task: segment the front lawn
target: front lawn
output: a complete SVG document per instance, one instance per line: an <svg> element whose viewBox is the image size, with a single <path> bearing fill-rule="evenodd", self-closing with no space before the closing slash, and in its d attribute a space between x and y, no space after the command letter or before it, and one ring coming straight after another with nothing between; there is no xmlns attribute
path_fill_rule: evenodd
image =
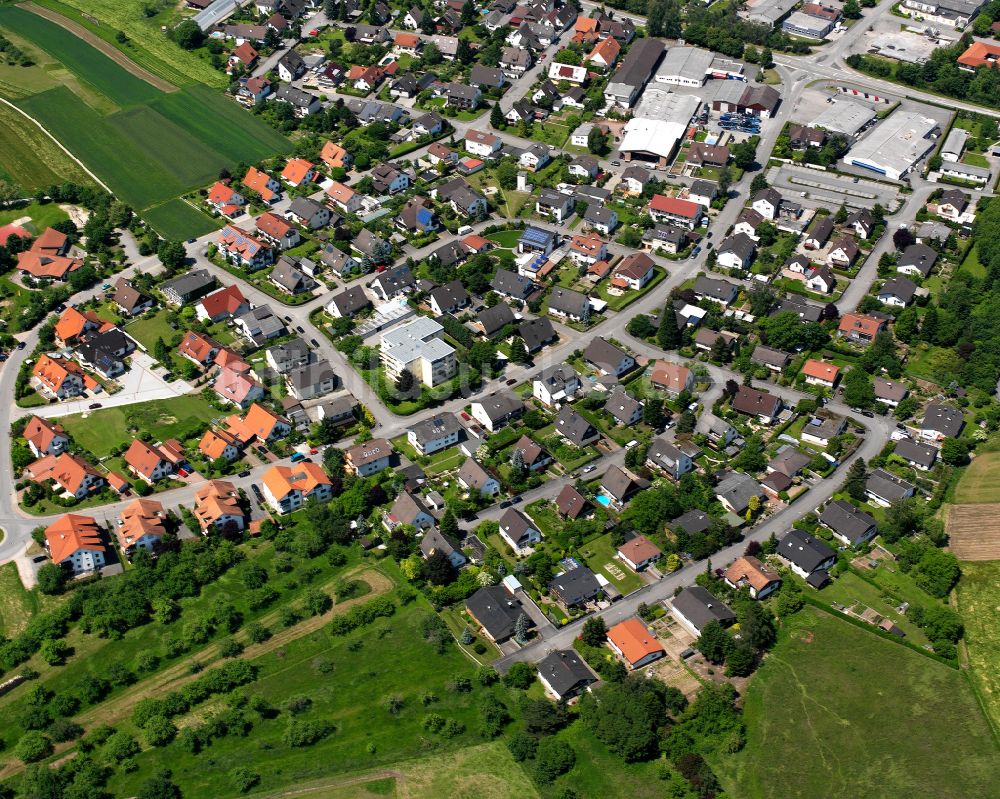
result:
<svg viewBox="0 0 1000 799"><path fill-rule="evenodd" d="M180 335L179 331L172 329L167 320L167 313L166 309L161 309L152 316L139 318L125 325L125 331L137 341L151 353L153 352L157 339L161 338L169 347L173 338Z"/></svg>
<svg viewBox="0 0 1000 799"><path fill-rule="evenodd" d="M600 297L607 302L609 310L619 311L625 308L649 292L665 279L667 275L667 271L656 266L653 276L648 284L640 290L628 290L621 294L617 295L609 293L609 282L605 280L598 284L597 291Z"/></svg>
<svg viewBox="0 0 1000 799"><path fill-rule="evenodd" d="M505 231L499 231L488 234L486 238L496 243L499 247L511 250L515 250L522 234L521 230L509 230Z"/></svg>

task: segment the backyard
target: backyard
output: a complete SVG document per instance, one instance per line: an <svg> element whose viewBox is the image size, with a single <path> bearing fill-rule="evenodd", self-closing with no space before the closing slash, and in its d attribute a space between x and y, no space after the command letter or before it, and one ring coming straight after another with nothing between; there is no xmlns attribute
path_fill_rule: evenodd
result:
<svg viewBox="0 0 1000 799"><path fill-rule="evenodd" d="M583 544L580 548L580 554L585 558L586 564L591 570L604 576L624 595L628 594L644 585L642 579L622 562L615 557L617 551L611 542L610 533Z"/></svg>
<svg viewBox="0 0 1000 799"><path fill-rule="evenodd" d="M779 642L750 682L745 698L746 746L738 755L716 754L711 760L728 792L751 799L838 796L863 798L913 796L993 797L997 790L996 747L991 729L962 673L809 606L783 622Z"/></svg>
<svg viewBox="0 0 1000 799"><path fill-rule="evenodd" d="M1000 626L997 622L997 609L1000 605L1000 561L962 562L962 575L956 590L957 608L965 627L965 643L971 674L985 706L995 725L1000 725Z"/></svg>

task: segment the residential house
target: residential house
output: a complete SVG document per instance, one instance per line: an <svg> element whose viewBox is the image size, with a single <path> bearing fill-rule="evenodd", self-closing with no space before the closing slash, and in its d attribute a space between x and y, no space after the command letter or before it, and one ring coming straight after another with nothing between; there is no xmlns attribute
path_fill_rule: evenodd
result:
<svg viewBox="0 0 1000 799"><path fill-rule="evenodd" d="M752 199L751 207L764 218L773 221L777 219L782 200L782 195L770 186L755 193Z"/></svg>
<svg viewBox="0 0 1000 799"><path fill-rule="evenodd" d="M805 376L805 383L812 385L816 385L827 388L833 389L839 378L840 370L838 366L827 362L814 359L807 359L803 365L800 373Z"/></svg>
<svg viewBox="0 0 1000 799"><path fill-rule="evenodd" d="M522 416L525 410L524 403L516 396L507 392L499 391L473 401L470 405L470 415L482 426L492 433L504 427L512 421Z"/></svg>
<svg viewBox="0 0 1000 799"><path fill-rule="evenodd" d="M698 299L709 299L726 306L735 300L739 292L739 286L730 282L701 275L696 280L693 290Z"/></svg>
<svg viewBox="0 0 1000 799"><path fill-rule="evenodd" d="M155 300L137 288L134 283L126 278L118 278L115 284L115 292L112 298L113 303L124 316L137 316L153 308L155 304Z"/></svg>
<svg viewBox="0 0 1000 799"><path fill-rule="evenodd" d="M407 441L419 455L428 455L456 444L464 431L458 419L453 413L443 412L418 423L408 429L407 434Z"/></svg>
<svg viewBox="0 0 1000 799"><path fill-rule="evenodd" d="M608 646L634 670L642 668L665 656L665 650L656 638L640 620L633 617L610 628L607 634Z"/></svg>
<svg viewBox="0 0 1000 799"><path fill-rule="evenodd" d="M635 493L649 487L649 481L639 477L629 470L615 465L610 465L600 481L600 493L616 508L621 509Z"/></svg>
<svg viewBox="0 0 1000 799"><path fill-rule="evenodd" d="M435 527L425 532L420 542L420 548L423 558L427 559L438 552L444 555L455 570L462 567L468 560L458 547L456 543L451 541Z"/></svg>
<svg viewBox="0 0 1000 799"><path fill-rule="evenodd" d="M78 364L61 357L42 354L32 369L31 386L45 397L62 400L82 394L84 390L96 388L97 384L93 379L86 375Z"/></svg>
<svg viewBox="0 0 1000 799"><path fill-rule="evenodd" d="M544 188L536 199L535 206L535 212L541 216L546 217L560 224L574 212L575 202L571 196L555 190ZM525 232L529 230L540 230L536 228L527 228Z"/></svg>
<svg viewBox="0 0 1000 799"><path fill-rule="evenodd" d="M521 554L532 545L541 541L542 535L533 521L520 511L514 508L508 508L501 517L499 521L499 534L512 549L515 554Z"/></svg>
<svg viewBox="0 0 1000 799"><path fill-rule="evenodd" d="M277 66L279 79L284 82L288 83L292 82L302 76L306 70L306 65L301 55L293 49L289 49L279 60Z"/></svg>
<svg viewBox="0 0 1000 799"><path fill-rule="evenodd" d="M898 307L905 307L912 302L918 290L918 285L907 278L895 277L888 280L877 290L876 297L881 303Z"/></svg>
<svg viewBox="0 0 1000 799"><path fill-rule="evenodd" d="M550 314L572 321L586 324L589 320L590 310L590 302L587 296L573 290L556 287L551 292L548 299L548 309Z"/></svg>
<svg viewBox="0 0 1000 799"><path fill-rule="evenodd" d="M498 136L473 129L468 129L465 135L464 146L466 151L475 156L486 158L491 158L502 148L502 142Z"/></svg>
<svg viewBox="0 0 1000 799"><path fill-rule="evenodd" d="M941 441L947 438L958 438L964 426L964 419L962 411L953 407L936 402L932 402L927 405L920 427L920 434L922 438L933 441Z"/></svg>
<svg viewBox="0 0 1000 799"><path fill-rule="evenodd" d="M410 178L406 173L390 163L380 163L373 168L370 173L375 190L381 194L395 194L410 187Z"/></svg>
<svg viewBox="0 0 1000 799"><path fill-rule="evenodd" d="M668 197L660 194L654 194L649 203L649 214L655 222L672 224L692 231L700 221L704 212L703 207L697 203L672 197Z"/></svg>
<svg viewBox="0 0 1000 799"><path fill-rule="evenodd" d="M243 213L243 209L247 203L246 198L226 182L218 181L209 190L206 201L210 206L224 216L229 217L235 217Z"/></svg>
<svg viewBox="0 0 1000 799"><path fill-rule="evenodd" d="M496 644L501 644L514 636L516 627L520 618L524 617L527 627L532 627L533 623L524 611L520 601L503 585L494 585L481 588L465 600L466 611L481 629L484 635Z"/></svg>
<svg viewBox="0 0 1000 799"><path fill-rule="evenodd" d="M397 497L383 519L383 525L391 531L400 525L409 525L418 530L425 530L434 526L436 522L421 498L407 491L403 491Z"/></svg>
<svg viewBox="0 0 1000 799"><path fill-rule="evenodd" d="M846 418L822 411L818 415L810 419L803 428L800 435L803 440L825 448L829 446L832 440L843 433L846 428Z"/></svg>
<svg viewBox="0 0 1000 799"><path fill-rule="evenodd" d="M343 317L351 318L358 313L371 307L371 301L360 285L354 285L342 292L333 296L326 307L328 312L333 316L339 318Z"/></svg>
<svg viewBox="0 0 1000 799"><path fill-rule="evenodd" d="M344 213L349 214L355 214L360 211L363 203L361 195L357 193L352 189L337 181L332 181L326 190L326 194L329 200L333 205Z"/></svg>
<svg viewBox="0 0 1000 799"><path fill-rule="evenodd" d="M874 517L860 510L850 503L843 500L835 500L828 503L819 516L819 522L830 530L836 538L846 545L852 547L856 547L870 540L877 534L877 523Z"/></svg>
<svg viewBox="0 0 1000 799"><path fill-rule="evenodd" d="M187 304L211 291L216 285L215 279L206 269L198 269L167 281L160 285L159 289L163 294L168 304L175 305L182 305Z"/></svg>
<svg viewBox="0 0 1000 799"><path fill-rule="evenodd" d="M259 346L271 339L282 335L287 331L283 322L267 305L255 307L234 319L234 325L242 334Z"/></svg>
<svg viewBox="0 0 1000 799"><path fill-rule="evenodd" d="M198 446L199 451L209 460L213 461L221 458L229 462L234 461L241 457L243 444L240 440L227 431L209 429L204 434Z"/></svg>
<svg viewBox="0 0 1000 799"><path fill-rule="evenodd" d="M737 233L720 242L717 252L717 260L720 265L729 268L746 270L752 264L756 254L755 241L743 233Z"/></svg>
<svg viewBox="0 0 1000 799"><path fill-rule="evenodd" d="M646 537L642 535L636 535L617 548L617 557L636 572L643 570L657 561L662 555L662 551Z"/></svg>
<svg viewBox="0 0 1000 799"><path fill-rule="evenodd" d="M783 407L781 397L747 386L741 385L731 400L732 407L739 413L757 418L764 424L772 424L776 421Z"/></svg>
<svg viewBox="0 0 1000 799"><path fill-rule="evenodd" d="M874 380L874 390L875 398L880 402L894 408L908 395L909 390L906 386L879 376L876 376Z"/></svg>
<svg viewBox="0 0 1000 799"><path fill-rule="evenodd" d="M620 348L610 343L601 337L594 337L584 352L584 360L598 370L601 374L620 377L635 367L635 359Z"/></svg>
<svg viewBox="0 0 1000 799"><path fill-rule="evenodd" d="M437 215L428 199L421 197L410 199L395 218L395 225L402 230L414 234L427 234L435 231L440 227Z"/></svg>
<svg viewBox="0 0 1000 799"><path fill-rule="evenodd" d="M518 334L522 339L528 352L533 354L547 344L558 338L550 320L544 316L536 319L522 321L518 327Z"/></svg>
<svg viewBox="0 0 1000 799"><path fill-rule="evenodd" d="M836 285L836 279L831 269L826 266L812 266L806 271L804 285L808 290L823 294L830 294Z"/></svg>
<svg viewBox="0 0 1000 799"><path fill-rule="evenodd" d="M842 337L856 343L867 345L871 343L879 333L885 328L887 323L887 319L869 315L853 313L846 313L841 316L838 326L838 334Z"/></svg>
<svg viewBox="0 0 1000 799"><path fill-rule="evenodd" d="M48 455L57 456L66 450L69 444L69 437L58 423L52 422L41 417L34 415L28 419L21 434L26 441L31 452L38 458Z"/></svg>
<svg viewBox="0 0 1000 799"><path fill-rule="evenodd" d="M925 244L911 244L900 253L896 266L897 272L911 276L929 277L938 256L937 251Z"/></svg>
<svg viewBox="0 0 1000 799"><path fill-rule="evenodd" d="M375 438L347 449L345 453L346 459L346 468L359 477L366 477L381 471L389 467L394 451L390 442L383 438Z"/></svg>
<svg viewBox="0 0 1000 799"><path fill-rule="evenodd" d="M780 575L772 568L753 556L745 555L736 559L725 572L724 579L727 585L736 590L746 587L751 597L758 600L763 599L779 588L781 584Z"/></svg>
<svg viewBox="0 0 1000 799"><path fill-rule="evenodd" d="M290 85L281 84L273 94L274 101L289 104L292 108L295 116L301 118L319 113L323 106L318 96Z"/></svg>
<svg viewBox="0 0 1000 799"><path fill-rule="evenodd" d="M46 455L26 467L25 476L34 482L41 484L51 481L61 490L63 496L74 498L78 500L98 491L105 485L105 479L86 461L79 457L64 451L58 455Z"/></svg>
<svg viewBox="0 0 1000 799"><path fill-rule="evenodd" d="M300 197L292 200L285 214L286 218L310 230L317 230L327 226L331 221L333 215L328 207L310 198Z"/></svg>
<svg viewBox="0 0 1000 799"><path fill-rule="evenodd" d="M500 334L508 325L514 325L516 320L512 310L506 303L501 302L478 313L474 322L488 339Z"/></svg>
<svg viewBox="0 0 1000 799"><path fill-rule="evenodd" d="M557 510L561 517L574 520L583 514L589 505L585 497L576 490L571 484L567 483L563 487L555 500Z"/></svg>
<svg viewBox="0 0 1000 799"><path fill-rule="evenodd" d="M294 187L300 187L313 182L317 174L314 164L306 159L298 158L292 158L288 160L281 174L281 179L285 182Z"/></svg>
<svg viewBox="0 0 1000 799"><path fill-rule="evenodd" d="M219 252L227 262L251 271L262 269L273 261L273 251L271 245L264 240L256 238L235 225L227 225L221 232L217 240ZM258 222L258 231L263 232L259 226L263 220L266 227L273 229L265 218L265 216L280 223L279 228L288 229L290 237L294 232L294 238L298 241L299 235L297 231L278 217L271 215L264 215Z"/></svg>
<svg viewBox="0 0 1000 799"><path fill-rule="evenodd" d="M311 500L317 502L326 502L332 497L333 483L319 464L308 461L303 461L291 466L274 465L261 476L262 491L266 502L276 514L286 514L298 509Z"/></svg>
<svg viewBox="0 0 1000 799"><path fill-rule="evenodd" d="M324 144L320 152L320 158L329 169L349 169L353 159L348 151L340 145L332 141L327 140Z"/></svg>
<svg viewBox="0 0 1000 799"><path fill-rule="evenodd" d="M246 312L250 309L250 304L237 284L233 284L203 297L195 304L195 312L198 320L214 323L227 319L233 318Z"/></svg>
<svg viewBox="0 0 1000 799"><path fill-rule="evenodd" d="M590 686L597 682L598 678L580 655L575 650L552 650L537 665L538 677L546 693L557 701L566 701L584 692L590 690Z"/></svg>
<svg viewBox="0 0 1000 799"><path fill-rule="evenodd" d="M743 515L747 510L753 497L760 499L764 498L763 490L758 482L748 475L738 472L731 472L723 478L715 488L716 497L727 510L738 515Z"/></svg>
<svg viewBox="0 0 1000 799"><path fill-rule="evenodd" d="M517 451L524 467L530 472L536 472L543 469L553 462L553 457L540 445L525 435L520 438L513 446L511 452L511 458Z"/></svg>
<svg viewBox="0 0 1000 799"><path fill-rule="evenodd" d="M103 540L100 526L92 517L69 513L62 516L45 529L46 547L53 563L62 567L72 574L77 575L99 570L107 563L107 548Z"/></svg>
<svg viewBox="0 0 1000 799"><path fill-rule="evenodd" d="M499 481L491 475L473 458L468 457L457 474L458 483L470 492L474 491L489 497L495 497L499 492L501 487Z"/></svg>
<svg viewBox="0 0 1000 799"><path fill-rule="evenodd" d="M824 247L832 234L834 230L834 223L832 217L827 214L816 219L807 232L803 241L803 246L809 250L816 250Z"/></svg>
<svg viewBox="0 0 1000 799"><path fill-rule="evenodd" d="M112 528L119 546L126 558L130 560L140 549L154 554L167 531L165 525L166 513L162 504L155 500L139 498L130 503L121 511L116 524Z"/></svg>
<svg viewBox="0 0 1000 799"><path fill-rule="evenodd" d="M577 447L582 448L600 439L600 433L587 419L575 411L568 405L564 405L560 410L555 420L555 432L569 443Z"/></svg>
<svg viewBox="0 0 1000 799"><path fill-rule="evenodd" d="M694 376L689 368L664 360L658 360L654 363L650 378L651 384L654 388L665 391L671 396L676 396L683 391L690 391L694 386Z"/></svg>
<svg viewBox="0 0 1000 799"><path fill-rule="evenodd" d="M595 157L588 155L580 155L573 158L569 165L569 173L574 177L587 181L595 179L600 171L600 166L599 162Z"/></svg>
<svg viewBox="0 0 1000 799"><path fill-rule="evenodd" d="M671 610L676 619L685 627L696 635L700 635L702 631L709 622L715 621L725 627L733 624L736 620L735 613L724 603L700 585L693 585L685 588L671 600Z"/></svg>
<svg viewBox="0 0 1000 799"><path fill-rule="evenodd" d="M533 397L547 406L553 406L559 403L571 401L582 388L582 383L580 377L572 367L567 364L558 364L547 368L540 372L533 382Z"/></svg>
<svg viewBox="0 0 1000 799"><path fill-rule="evenodd" d="M290 395L299 400L312 399L332 392L337 387L338 379L331 365L325 358L290 370L285 376L285 383Z"/></svg>
<svg viewBox="0 0 1000 799"><path fill-rule="evenodd" d="M618 425L629 427L636 425L641 421L643 413L643 404L630 395L622 386L617 386L610 393L603 409L613 417Z"/></svg>
<svg viewBox="0 0 1000 799"><path fill-rule="evenodd" d="M647 451L646 462L650 467L655 468L665 473L674 480L678 480L685 474L694 470L694 464L690 456L674 444L662 438L658 437L653 439Z"/></svg>
<svg viewBox="0 0 1000 799"><path fill-rule="evenodd" d="M592 204L588 204L583 217L584 222L587 227L606 236L610 236L619 223L618 213L612 209L602 205ZM634 253L637 255L645 255L641 253Z"/></svg>
<svg viewBox="0 0 1000 799"><path fill-rule="evenodd" d="M300 269L298 263L287 256L282 256L269 274L268 278L270 282L280 290L293 296L311 291L318 286L316 281Z"/></svg>
<svg viewBox="0 0 1000 799"><path fill-rule="evenodd" d="M470 305L471 299L461 281L456 279L434 289L429 293L429 304L433 312L438 316L445 314L453 314Z"/></svg>
<svg viewBox="0 0 1000 799"><path fill-rule="evenodd" d="M786 352L768 347L761 344L757 344L751 355L751 362L764 366L774 373L779 374L789 365L792 356Z"/></svg>
<svg viewBox="0 0 1000 799"><path fill-rule="evenodd" d="M588 567L578 566L562 573L553 578L548 585L549 592L553 596L567 608L579 607L597 598L602 593L602 587L595 574Z"/></svg>
<svg viewBox="0 0 1000 799"><path fill-rule="evenodd" d="M831 243L827 258L828 265L847 269L852 265L860 253L860 249L854 239L848 236L842 236Z"/></svg>
<svg viewBox="0 0 1000 799"><path fill-rule="evenodd" d="M871 213L868 209L862 208L850 214L845 221L844 227L852 229L855 236L861 239L866 240L872 232L875 226Z"/></svg>
<svg viewBox="0 0 1000 799"><path fill-rule="evenodd" d="M779 543L777 553L779 557L789 565L793 572L817 587L821 586L828 578L827 571L836 563L836 552L822 542L807 533L793 528L786 533Z"/></svg>
<svg viewBox="0 0 1000 799"><path fill-rule="evenodd" d="M291 431L291 425L288 419L278 415L254 402L248 409L242 418L236 415L231 416L226 419L227 431L246 445L255 440L259 442L270 442L288 435Z"/></svg>
<svg viewBox="0 0 1000 799"><path fill-rule="evenodd" d="M894 502L914 496L916 489L911 483L881 468L877 468L871 471L866 479L865 488L866 495L869 500L882 507L888 507Z"/></svg>
<svg viewBox="0 0 1000 799"><path fill-rule="evenodd" d="M151 445L139 439L135 439L122 457L128 470L145 481L146 483L151 484L168 477L174 473L174 464L160 445Z"/></svg>
<svg viewBox="0 0 1000 799"><path fill-rule="evenodd" d="M909 465L923 471L929 470L935 463L940 450L932 445L916 442L907 438L896 442L893 454L903 460Z"/></svg>

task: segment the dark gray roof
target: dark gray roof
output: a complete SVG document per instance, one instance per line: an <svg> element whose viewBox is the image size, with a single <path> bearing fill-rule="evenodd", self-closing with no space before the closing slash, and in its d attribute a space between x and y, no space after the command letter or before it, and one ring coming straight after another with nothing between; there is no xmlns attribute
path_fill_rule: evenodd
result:
<svg viewBox="0 0 1000 799"><path fill-rule="evenodd" d="M913 495L915 487L907 481L893 474L882 469L875 469L869 475L866 481L866 491L890 502Z"/></svg>
<svg viewBox="0 0 1000 799"><path fill-rule="evenodd" d="M725 626L733 623L736 619L734 612L723 602L704 588L698 585L693 585L682 590L672 601L673 607L700 632L710 621L716 621Z"/></svg>
<svg viewBox="0 0 1000 799"><path fill-rule="evenodd" d="M797 529L792 529L783 537L778 546L778 554L807 573L811 573L822 567L828 567L836 556L835 551L817 539Z"/></svg>
<svg viewBox="0 0 1000 799"><path fill-rule="evenodd" d="M499 332L508 324L512 324L516 321L513 313L509 306L501 302L491 308L487 308L478 314L477 320L483 327L484 333L488 336L492 336Z"/></svg>
<svg viewBox="0 0 1000 799"><path fill-rule="evenodd" d="M623 424L629 424L634 414L642 408L642 404L628 393L625 389L620 386L616 386L609 396L607 401L604 406L604 410L610 414L618 421Z"/></svg>
<svg viewBox="0 0 1000 799"><path fill-rule="evenodd" d="M575 411L568 405L563 405L555 421L555 428L557 432L573 444L581 448L598 436L598 432L588 420Z"/></svg>
<svg viewBox="0 0 1000 799"><path fill-rule="evenodd" d="M893 277L886 281L877 292L878 297L886 296L894 297L907 304L913 299L918 287L914 282L904 277Z"/></svg>
<svg viewBox="0 0 1000 799"><path fill-rule="evenodd" d="M791 358L790 354L783 351L771 348L764 345L758 344L753 351L751 358L752 361L763 365L771 365L783 368L788 364Z"/></svg>
<svg viewBox="0 0 1000 799"><path fill-rule="evenodd" d="M333 296L331 300L342 315L349 317L371 305L371 301L360 285L354 285L342 292Z"/></svg>
<svg viewBox="0 0 1000 799"><path fill-rule="evenodd" d="M436 528L430 528L422 537L420 543L420 549L422 554L425 558L430 556L435 552L441 552L450 558L459 548Z"/></svg>
<svg viewBox="0 0 1000 799"><path fill-rule="evenodd" d="M289 383L298 390L320 385L332 379L336 385L336 374L328 361L324 359L316 362L292 369L286 376Z"/></svg>
<svg viewBox="0 0 1000 799"><path fill-rule="evenodd" d="M924 244L912 244L901 253L897 262L897 267L911 267L917 269L923 277L927 277L930 273L936 261L938 256L937 252L930 247Z"/></svg>
<svg viewBox="0 0 1000 799"><path fill-rule="evenodd" d="M617 369L623 358L628 358L628 354L602 337L598 336L592 339L584 352L583 356L586 361L610 373L617 374Z"/></svg>
<svg viewBox="0 0 1000 799"><path fill-rule="evenodd" d="M418 442L422 445L432 441L446 437L463 429L455 414L447 412L442 412L410 427L409 432L413 432Z"/></svg>
<svg viewBox="0 0 1000 799"><path fill-rule="evenodd" d="M440 308L444 309L448 309L452 307L461 307L469 303L469 295L461 281L456 279L445 284L431 291L430 295Z"/></svg>
<svg viewBox="0 0 1000 799"><path fill-rule="evenodd" d="M756 250L756 244L750 237L743 233L738 233L725 239L719 246L719 251L723 253L728 252L733 252L744 262L751 260Z"/></svg>
<svg viewBox="0 0 1000 799"><path fill-rule="evenodd" d="M548 584L549 590L558 596L561 601L568 606L578 605L596 596L601 590L601 586L593 572L588 567L576 567L557 576Z"/></svg>
<svg viewBox="0 0 1000 799"><path fill-rule="evenodd" d="M876 377L874 381L874 391L876 398L884 399L896 402L901 401L908 394L908 388L904 385L900 383L891 381L881 377Z"/></svg>
<svg viewBox="0 0 1000 799"><path fill-rule="evenodd" d="M523 300L532 292L534 286L531 279L502 268L497 270L490 286L496 291L501 294Z"/></svg>
<svg viewBox="0 0 1000 799"><path fill-rule="evenodd" d="M164 282L160 288L165 292L170 291L182 297L204 294L209 289L215 286L215 279L206 269L198 269Z"/></svg>
<svg viewBox="0 0 1000 799"><path fill-rule="evenodd" d="M399 523L413 525L416 519L422 514L430 514L423 502L418 495L414 495L407 491L403 491L397 496L390 509L389 513ZM424 550L424 544L422 540L420 549ZM424 551L425 556L431 553Z"/></svg>
<svg viewBox="0 0 1000 799"><path fill-rule="evenodd" d="M565 696L597 681L597 677L581 657L574 650L554 650L538 663L538 671L548 685L560 696Z"/></svg>
<svg viewBox="0 0 1000 799"><path fill-rule="evenodd" d="M648 486L647 481L638 478L630 472L616 465L610 465L601 480L600 485L603 490L620 502L625 500L632 493L641 488L643 483Z"/></svg>
<svg viewBox="0 0 1000 799"><path fill-rule="evenodd" d="M956 437L961 431L964 424L964 419L961 411L950 406L938 403L929 403L926 409L921 426L923 430L931 430L947 437Z"/></svg>
<svg viewBox="0 0 1000 799"><path fill-rule="evenodd" d="M794 447L790 446L785 446L772 458L768 465L770 469L781 472L790 477L794 476L812 461L810 457Z"/></svg>
<svg viewBox="0 0 1000 799"><path fill-rule="evenodd" d="M760 497L764 495L759 483L753 478L746 474L738 472L733 472L728 475L716 486L715 491L717 496L726 500L736 513L742 513L748 507L750 499L755 496Z"/></svg>
<svg viewBox="0 0 1000 799"><path fill-rule="evenodd" d="M589 307L589 300L587 296L575 291L558 287L551 292L548 301L549 309L564 313L582 317L586 314Z"/></svg>
<svg viewBox="0 0 1000 799"><path fill-rule="evenodd" d="M534 352L553 339L556 335L555 330L550 320L544 316L536 319L523 321L518 328L518 333L524 341L529 352Z"/></svg>
<svg viewBox="0 0 1000 799"><path fill-rule="evenodd" d="M736 298L738 291L738 286L727 281L711 278L703 275L698 277L693 289L695 293L713 299L728 303Z"/></svg>
<svg viewBox="0 0 1000 799"><path fill-rule="evenodd" d="M938 454L938 449L931 445L923 443L915 442L910 439L902 439L896 443L894 453L905 460L925 468L930 468L934 463Z"/></svg>
<svg viewBox="0 0 1000 799"><path fill-rule="evenodd" d="M660 437L653 439L646 455L647 460L668 471L673 473L676 465L682 458L684 454L676 445Z"/></svg>
<svg viewBox="0 0 1000 799"><path fill-rule="evenodd" d="M826 506L820 516L820 522L848 540L851 545L855 545L868 537L870 532L876 527L876 520L870 515L844 500L834 500Z"/></svg>
<svg viewBox="0 0 1000 799"><path fill-rule="evenodd" d="M491 421L496 422L523 411L524 403L517 397L507 392L499 391L482 398L476 401L483 406L484 411Z"/></svg>
<svg viewBox="0 0 1000 799"><path fill-rule="evenodd" d="M487 631L493 639L501 641L512 636L517 619L524 613L520 602L502 586L488 586L478 590L467 599L465 603L467 610Z"/></svg>
<svg viewBox="0 0 1000 799"><path fill-rule="evenodd" d="M772 316L783 312L792 312L797 314L802 321L817 322L822 318L823 308L822 306L812 304L799 297L790 296L780 300L771 313Z"/></svg>
<svg viewBox="0 0 1000 799"><path fill-rule="evenodd" d="M691 510L669 522L674 530L682 529L689 534L694 534L704 532L710 528L713 520L708 514L700 510Z"/></svg>

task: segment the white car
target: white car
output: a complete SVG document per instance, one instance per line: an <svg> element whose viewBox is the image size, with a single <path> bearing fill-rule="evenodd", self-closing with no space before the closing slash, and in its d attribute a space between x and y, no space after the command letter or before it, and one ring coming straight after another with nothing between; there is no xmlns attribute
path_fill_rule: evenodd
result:
<svg viewBox="0 0 1000 799"><path fill-rule="evenodd" d="M905 440L909 439L909 435L905 431L897 430L893 430L890 435L890 439L894 441L898 441Z"/></svg>
<svg viewBox="0 0 1000 799"><path fill-rule="evenodd" d="M632 440L625 444L625 449L630 449L636 446L639 442L636 440Z"/></svg>

